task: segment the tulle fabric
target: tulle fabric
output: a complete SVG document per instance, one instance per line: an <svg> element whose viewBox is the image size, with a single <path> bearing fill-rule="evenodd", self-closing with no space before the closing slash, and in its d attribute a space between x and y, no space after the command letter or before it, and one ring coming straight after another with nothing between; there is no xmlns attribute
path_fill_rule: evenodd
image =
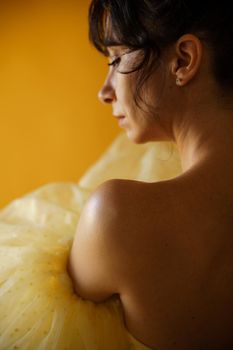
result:
<svg viewBox="0 0 233 350"><path fill-rule="evenodd" d="M81 298L75 294L66 268L68 256L81 210L92 191L101 183L112 178L125 178L151 182L169 178L177 175L180 171L180 164L177 152L173 145L166 143L151 143L144 145L132 145L126 138L125 134L120 134L99 160L87 171L78 183L60 183L48 184L25 196L16 200L0 211L0 350L18 349L27 350L142 350L150 349L133 337L126 329L124 325L121 305L116 295L103 303L95 303Z"/></svg>

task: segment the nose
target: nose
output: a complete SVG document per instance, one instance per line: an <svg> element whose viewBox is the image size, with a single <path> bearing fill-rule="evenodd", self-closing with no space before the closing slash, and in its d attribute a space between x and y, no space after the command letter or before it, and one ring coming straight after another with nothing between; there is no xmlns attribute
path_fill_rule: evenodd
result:
<svg viewBox="0 0 233 350"><path fill-rule="evenodd" d="M100 90L98 94L98 96L99 100L103 103L107 103L110 104L114 101L116 97L115 95L115 91L112 85L109 81L110 80L106 80L104 84Z"/></svg>

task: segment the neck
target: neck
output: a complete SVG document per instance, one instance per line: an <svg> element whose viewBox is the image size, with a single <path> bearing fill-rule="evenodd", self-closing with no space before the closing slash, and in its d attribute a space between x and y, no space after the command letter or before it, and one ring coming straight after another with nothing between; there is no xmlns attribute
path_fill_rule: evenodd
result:
<svg viewBox="0 0 233 350"><path fill-rule="evenodd" d="M173 131L174 139L177 145L180 154L183 171L187 171L201 161L208 159L214 159L219 162L225 162L225 165L231 163L233 166L233 155L231 151L233 148L233 109L218 109L211 107L213 108L208 108L200 113L196 108L190 115L184 114L182 120L173 127Z"/></svg>

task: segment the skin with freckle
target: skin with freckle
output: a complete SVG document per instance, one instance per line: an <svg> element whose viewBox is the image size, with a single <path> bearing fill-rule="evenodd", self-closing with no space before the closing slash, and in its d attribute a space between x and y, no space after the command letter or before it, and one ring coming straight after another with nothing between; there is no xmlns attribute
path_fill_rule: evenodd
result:
<svg viewBox="0 0 233 350"><path fill-rule="evenodd" d="M160 55L156 64L140 87L140 103L137 104L138 88L143 71L135 69L145 55L146 46L134 47L116 40L125 36L117 29L123 22L118 23L113 14L122 13L108 1L110 7L104 33L111 33L114 40L105 47L109 63L109 70L98 96L103 103L111 104L114 118L124 117L120 122L120 126L132 142L139 144L151 141L171 141L177 144L182 164L182 174L169 180L153 183L116 179L104 183L94 191L81 217L70 258L70 270L77 292L90 299L102 301L117 292L122 303L126 328L139 340L154 349L165 350L220 350L233 348L233 308L232 304L233 286L232 274L233 268L232 248L233 244L233 188L232 184L233 174L233 130L233 89L232 58L229 67L228 82L224 76L224 64L214 70L214 55L210 45L212 32L208 23L218 23L217 8L205 1L200 7L207 16L205 20L208 40L204 40L199 32L192 32L185 22L177 37L172 37L173 19L177 17L177 24L187 13L180 1L154 1L138 1L134 11L126 0L128 13L141 9L155 17L161 6L161 15L169 19L171 26L161 17L153 19L159 26L164 26L157 36L158 44L162 35ZM99 18L102 1L93 1L91 18ZM193 4L192 13L198 19L200 28L203 24L196 13L199 9L194 2L186 2L187 8ZM226 34L220 32L222 43L233 54L233 50L224 39ZM93 32L93 41L100 51L100 42ZM142 30L143 19L139 17L138 31ZM228 31L232 31L232 20L227 20ZM94 263L87 269L87 256ZM125 38L126 42L134 39L129 29L129 38ZM220 5L221 10L228 19L224 5ZM132 29L129 17L125 24ZM220 51L215 39L216 53ZM192 21L190 13L186 21ZM94 231L94 224L100 228ZM175 14L169 18L170 11Z"/></svg>

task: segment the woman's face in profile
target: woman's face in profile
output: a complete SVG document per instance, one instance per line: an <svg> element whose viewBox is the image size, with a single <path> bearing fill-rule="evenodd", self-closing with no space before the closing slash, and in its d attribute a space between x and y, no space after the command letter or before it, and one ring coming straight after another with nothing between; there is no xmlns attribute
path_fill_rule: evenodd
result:
<svg viewBox="0 0 233 350"><path fill-rule="evenodd" d="M144 101L140 102L140 108L135 101L135 95L139 71L128 73L136 68L143 58L144 53L143 50L132 51L127 47L119 45L106 47L109 54L108 58L109 62L109 70L105 81L98 95L100 100L105 103L111 103L113 115L117 118L119 124L126 132L129 139L136 143L143 143L148 141L168 139L165 131L161 124L161 115L164 96L164 73L160 68L156 69L151 75L140 93Z"/></svg>

